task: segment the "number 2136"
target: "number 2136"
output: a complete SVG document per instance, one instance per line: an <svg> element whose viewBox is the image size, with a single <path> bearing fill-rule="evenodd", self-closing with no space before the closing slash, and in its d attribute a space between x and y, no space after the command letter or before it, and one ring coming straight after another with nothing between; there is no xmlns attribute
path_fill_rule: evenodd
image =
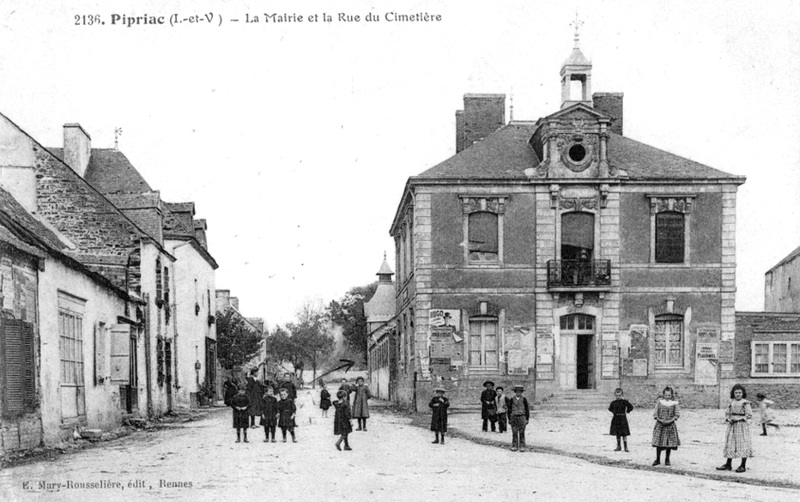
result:
<svg viewBox="0 0 800 502"><path fill-rule="evenodd" d="M99 25L103 24L100 15L75 15L74 18L76 26L87 25Z"/></svg>

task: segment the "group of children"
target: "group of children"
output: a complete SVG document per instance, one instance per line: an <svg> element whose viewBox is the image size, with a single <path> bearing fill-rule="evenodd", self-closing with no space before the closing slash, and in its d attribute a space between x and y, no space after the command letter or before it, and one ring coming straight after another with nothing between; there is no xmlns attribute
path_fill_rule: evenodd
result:
<svg viewBox="0 0 800 502"><path fill-rule="evenodd" d="M293 398L291 398L287 389L281 388L279 393L280 401L275 397L273 387L267 386L261 405L261 424L264 428L265 437L264 442L276 442L275 436L277 426L281 429L283 442L287 442L287 431L291 436L292 442L296 443L295 428L296 405ZM246 390L243 386L229 402L233 410L233 426L236 430L237 436L236 443L241 442L243 433L243 442L247 443L248 420L250 405L250 398L246 395Z"/></svg>

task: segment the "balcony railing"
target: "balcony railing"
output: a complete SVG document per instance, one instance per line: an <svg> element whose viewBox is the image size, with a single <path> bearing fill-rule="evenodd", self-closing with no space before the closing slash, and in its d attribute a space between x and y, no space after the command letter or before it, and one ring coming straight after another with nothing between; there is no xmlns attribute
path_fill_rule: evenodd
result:
<svg viewBox="0 0 800 502"><path fill-rule="evenodd" d="M550 260L548 263L548 288L579 288L606 287L611 285L610 260Z"/></svg>

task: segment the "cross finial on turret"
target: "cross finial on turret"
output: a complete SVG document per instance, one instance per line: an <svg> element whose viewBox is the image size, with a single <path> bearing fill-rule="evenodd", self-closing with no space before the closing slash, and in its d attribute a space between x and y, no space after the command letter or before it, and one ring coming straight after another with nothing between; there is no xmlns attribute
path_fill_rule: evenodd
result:
<svg viewBox="0 0 800 502"><path fill-rule="evenodd" d="M578 14L577 9L575 19L575 20L570 23L570 26L573 26L575 28L574 39L575 47L578 48L579 46L579 39L580 35L579 30L583 26L584 22L580 20Z"/></svg>
<svg viewBox="0 0 800 502"><path fill-rule="evenodd" d="M114 131L115 141L115 147L114 145L115 150L118 150L118 140L122 133L122 129L121 127L117 127Z"/></svg>

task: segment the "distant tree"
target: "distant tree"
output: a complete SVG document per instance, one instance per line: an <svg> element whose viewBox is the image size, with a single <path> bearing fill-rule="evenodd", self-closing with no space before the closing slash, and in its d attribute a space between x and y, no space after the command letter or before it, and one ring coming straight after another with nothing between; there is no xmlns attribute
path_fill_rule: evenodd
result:
<svg viewBox="0 0 800 502"><path fill-rule="evenodd" d="M262 335L234 311L230 309L224 312L217 312L216 317L217 349L217 358L223 369L230 370L248 362L262 351Z"/></svg>
<svg viewBox="0 0 800 502"><path fill-rule="evenodd" d="M302 363L303 355L301 347L297 344L297 340L293 338L290 332L280 326L276 326L275 330L267 338L267 352L274 360L280 364L286 362L290 363L297 372L298 366L302 369L303 365Z"/></svg>
<svg viewBox="0 0 800 502"><path fill-rule="evenodd" d="M368 285L351 288L341 299L331 301L327 308L327 314L331 323L341 328L345 344L360 355L362 360L366 361L367 353L367 343L368 337L366 317L364 311L364 302L372 298L377 288L377 281Z"/></svg>
<svg viewBox="0 0 800 502"><path fill-rule="evenodd" d="M315 386L317 370L331 356L336 344L334 339L329 333L329 325L325 311L320 303L306 300L296 316L296 323L291 323L286 326L291 331L292 336L302 355L301 360L312 367L312 386ZM302 368L300 377L302 380Z"/></svg>

